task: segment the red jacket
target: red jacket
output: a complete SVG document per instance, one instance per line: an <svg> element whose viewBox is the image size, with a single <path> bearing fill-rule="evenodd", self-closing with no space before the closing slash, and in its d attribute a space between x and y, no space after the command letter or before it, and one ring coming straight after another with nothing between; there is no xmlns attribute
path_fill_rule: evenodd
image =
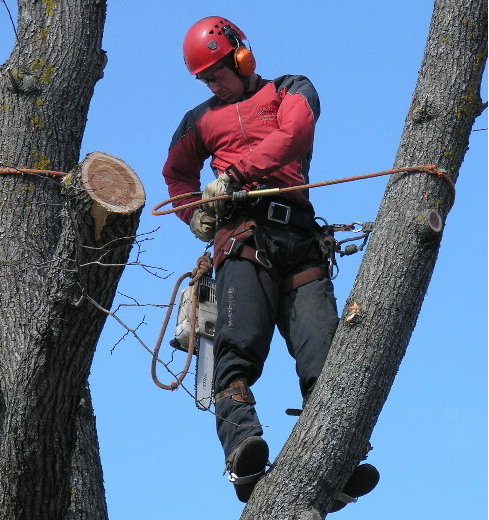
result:
<svg viewBox="0 0 489 520"><path fill-rule="evenodd" d="M271 81L261 80L261 87L247 99L231 104L227 104L214 96L187 113L174 134L169 149L168 157L163 168L163 174L171 198L184 193L201 191L200 172L206 159L211 157L211 164L216 176L232 165L239 170L236 180L246 181L242 189L252 189L260 184L269 187L285 187L308 183L309 164L311 159L315 124L320 112L319 98L311 82L305 76L287 75ZM304 190L290 193L295 204L312 209ZM189 223L195 208L189 208L176 213L182 220ZM176 201L175 206L198 200L200 197L190 197Z"/></svg>

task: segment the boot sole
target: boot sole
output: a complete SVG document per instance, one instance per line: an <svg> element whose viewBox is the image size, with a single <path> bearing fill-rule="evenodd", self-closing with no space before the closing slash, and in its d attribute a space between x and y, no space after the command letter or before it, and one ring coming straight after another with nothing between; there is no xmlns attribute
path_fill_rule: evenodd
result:
<svg viewBox="0 0 489 520"><path fill-rule="evenodd" d="M238 448L232 466L232 472L239 477L244 477L256 474L265 469L269 455L269 449L265 440L258 436L247 438ZM235 489L238 499L242 502L248 501L257 482L252 482L245 484L234 484Z"/></svg>

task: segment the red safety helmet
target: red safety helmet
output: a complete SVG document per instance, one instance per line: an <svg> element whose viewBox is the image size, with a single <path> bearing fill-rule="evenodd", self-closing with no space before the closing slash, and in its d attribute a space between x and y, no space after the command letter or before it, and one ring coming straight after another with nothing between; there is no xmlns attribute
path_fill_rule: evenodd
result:
<svg viewBox="0 0 489 520"><path fill-rule="evenodd" d="M191 74L195 75L216 63L232 51L239 48L243 40L247 40L245 34L234 24L225 18L216 16L211 16L202 19L193 24L187 32L184 38L183 45L183 52L184 60L188 69ZM225 31L221 30L226 27ZM247 51L252 55L251 51Z"/></svg>

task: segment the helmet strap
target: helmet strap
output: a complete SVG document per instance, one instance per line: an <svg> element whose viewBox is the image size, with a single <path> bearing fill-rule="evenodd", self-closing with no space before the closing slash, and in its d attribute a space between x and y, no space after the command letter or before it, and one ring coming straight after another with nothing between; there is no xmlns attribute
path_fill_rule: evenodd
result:
<svg viewBox="0 0 489 520"><path fill-rule="evenodd" d="M243 76L239 75L240 79L241 79L244 86L244 92L245 94L249 92L250 90L250 77L248 76Z"/></svg>

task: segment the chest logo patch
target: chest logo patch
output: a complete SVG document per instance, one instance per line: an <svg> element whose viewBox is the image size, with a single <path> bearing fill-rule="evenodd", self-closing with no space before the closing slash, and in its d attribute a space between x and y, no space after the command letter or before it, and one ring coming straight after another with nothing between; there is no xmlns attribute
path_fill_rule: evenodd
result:
<svg viewBox="0 0 489 520"><path fill-rule="evenodd" d="M262 105L258 107L259 118L262 124L275 124L277 117L276 110L274 106L270 104L266 105Z"/></svg>

